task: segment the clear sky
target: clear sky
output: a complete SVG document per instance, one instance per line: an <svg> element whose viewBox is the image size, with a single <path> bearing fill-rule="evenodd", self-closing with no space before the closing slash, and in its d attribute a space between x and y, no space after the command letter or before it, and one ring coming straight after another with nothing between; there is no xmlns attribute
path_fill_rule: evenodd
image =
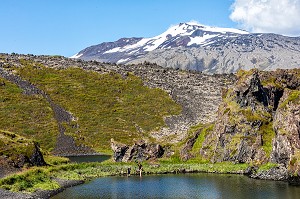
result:
<svg viewBox="0 0 300 199"><path fill-rule="evenodd" d="M8 53L39 54L71 56L86 47L108 41L114 41L122 37L150 37L155 36L163 32L172 25L193 20L197 21L202 24L213 26L239 28L244 28L249 30L265 32L269 30L259 29L255 29L246 18L251 11L247 5L252 2L254 7L259 6L258 2L280 1L278 0L1 0L0 9L0 52ZM296 6L298 6L299 0L279 0L285 2L296 1ZM295 9L296 15L299 10ZM298 17L296 22L300 21Z"/></svg>

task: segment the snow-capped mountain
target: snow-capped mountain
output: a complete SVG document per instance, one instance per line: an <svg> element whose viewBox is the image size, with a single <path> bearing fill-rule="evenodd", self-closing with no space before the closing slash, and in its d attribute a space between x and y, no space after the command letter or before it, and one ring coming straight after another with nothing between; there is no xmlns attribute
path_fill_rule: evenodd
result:
<svg viewBox="0 0 300 199"><path fill-rule="evenodd" d="M86 60L94 60L121 64L149 62L156 63L162 66L176 68L196 70L211 73L225 73L234 72L240 68L249 69L254 67L267 70L271 70L277 68L291 68L300 66L300 37L293 38L272 34L254 34L241 30L229 28L222 28L205 26L194 22L182 23L175 26L170 27L167 31L157 36L150 38L122 38L114 42L107 42L86 48L75 55L71 57Z"/></svg>

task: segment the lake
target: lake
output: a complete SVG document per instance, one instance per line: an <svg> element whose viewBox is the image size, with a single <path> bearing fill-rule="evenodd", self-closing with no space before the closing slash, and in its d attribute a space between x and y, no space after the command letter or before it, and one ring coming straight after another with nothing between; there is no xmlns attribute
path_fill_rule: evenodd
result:
<svg viewBox="0 0 300 199"><path fill-rule="evenodd" d="M87 199L102 198L126 198L130 199L135 198L195 198L216 199L218 198L227 199L234 199L238 198L247 199L287 199L300 198L300 187L290 186L284 182L268 181L251 179L245 176L240 175L212 174L200 173L198 174L181 174L153 175L138 177L139 176L123 177L107 177L99 178L85 184L70 188L59 194L53 197L53 199L64 199L69 198L76 199L83 198Z"/></svg>
<svg viewBox="0 0 300 199"><path fill-rule="evenodd" d="M71 162L75 162L79 163L86 162L101 162L109 159L110 158L112 157L108 155L82 155L80 156L67 156L67 158L69 158Z"/></svg>

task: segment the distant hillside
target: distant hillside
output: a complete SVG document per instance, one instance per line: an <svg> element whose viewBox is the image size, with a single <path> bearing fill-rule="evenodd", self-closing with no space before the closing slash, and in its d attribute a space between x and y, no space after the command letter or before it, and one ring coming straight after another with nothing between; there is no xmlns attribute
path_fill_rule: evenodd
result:
<svg viewBox="0 0 300 199"><path fill-rule="evenodd" d="M254 165L249 172L255 178L286 180L289 175L299 175L300 167L300 122L299 107L300 69L286 70L277 70L272 72L260 71L256 69L248 71L240 71L235 75L209 75L196 72L163 68L157 65L148 63L136 65L120 65L70 59L58 56L45 56L0 54L0 114L1 124L0 128L6 137L2 139L0 144L2 161L19 153L11 150L24 147L22 140L38 141L44 150L55 155L68 155L91 154L99 152L111 153L111 137L116 160L134 160L136 154L144 152L139 156L148 158L149 154L159 157L168 157L185 160L192 159L203 162L220 162L227 161ZM255 169L261 165L267 165L271 173L260 172ZM116 151L126 149L126 158L118 158ZM25 151L29 150L33 147L27 147Z"/></svg>
<svg viewBox="0 0 300 199"><path fill-rule="evenodd" d="M135 64L147 62L155 63L163 67L202 71L206 73L233 73L241 69L248 70L252 68L256 68L262 70L274 70L278 68L284 69L299 68L300 62L300 37L290 37L274 34L251 34L245 31L235 29L204 26L200 24L188 22L190 23L181 23L175 26L170 27L167 31L157 36L150 38L122 38L114 42L106 42L85 48L72 57L84 60L98 60L96 61L124 64Z"/></svg>
<svg viewBox="0 0 300 199"><path fill-rule="evenodd" d="M235 79L232 75L216 75L212 76L199 73L189 73L185 71L165 69L155 65L133 65L125 67L121 66L96 62L87 62L56 56L10 55L1 53L0 57L1 97L1 120L6 122L1 123L1 129L15 132L23 136L40 142L42 148L58 155L85 154L91 154L97 152L111 152L109 139L113 138L117 141L131 145L135 140L142 139L163 143L172 143L177 142L185 137L189 128L199 123L207 123L215 120L217 108L221 100L221 90L231 85Z"/></svg>

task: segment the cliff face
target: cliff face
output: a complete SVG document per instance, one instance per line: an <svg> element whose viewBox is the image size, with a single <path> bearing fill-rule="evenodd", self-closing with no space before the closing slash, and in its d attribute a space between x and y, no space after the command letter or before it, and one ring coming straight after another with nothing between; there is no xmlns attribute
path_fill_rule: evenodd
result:
<svg viewBox="0 0 300 199"><path fill-rule="evenodd" d="M284 93L279 103L279 107L276 112L274 118L274 126L275 136L272 145L273 145L272 152L270 157L272 162L283 164L288 167L291 172L300 174L300 106L299 102L300 96L300 90L295 90L285 89Z"/></svg>
<svg viewBox="0 0 300 199"><path fill-rule="evenodd" d="M229 161L243 163L251 163L255 165L259 165L269 162L280 164L289 169L290 172L299 172L300 126L300 118L299 114L300 106L299 102L300 96L300 70L278 70L274 72L260 72L253 70L252 71L238 74L239 78L234 88L226 91L223 96L223 101L219 107L218 114L214 129L211 133L207 135L204 141L200 152L202 156L214 162Z"/></svg>

